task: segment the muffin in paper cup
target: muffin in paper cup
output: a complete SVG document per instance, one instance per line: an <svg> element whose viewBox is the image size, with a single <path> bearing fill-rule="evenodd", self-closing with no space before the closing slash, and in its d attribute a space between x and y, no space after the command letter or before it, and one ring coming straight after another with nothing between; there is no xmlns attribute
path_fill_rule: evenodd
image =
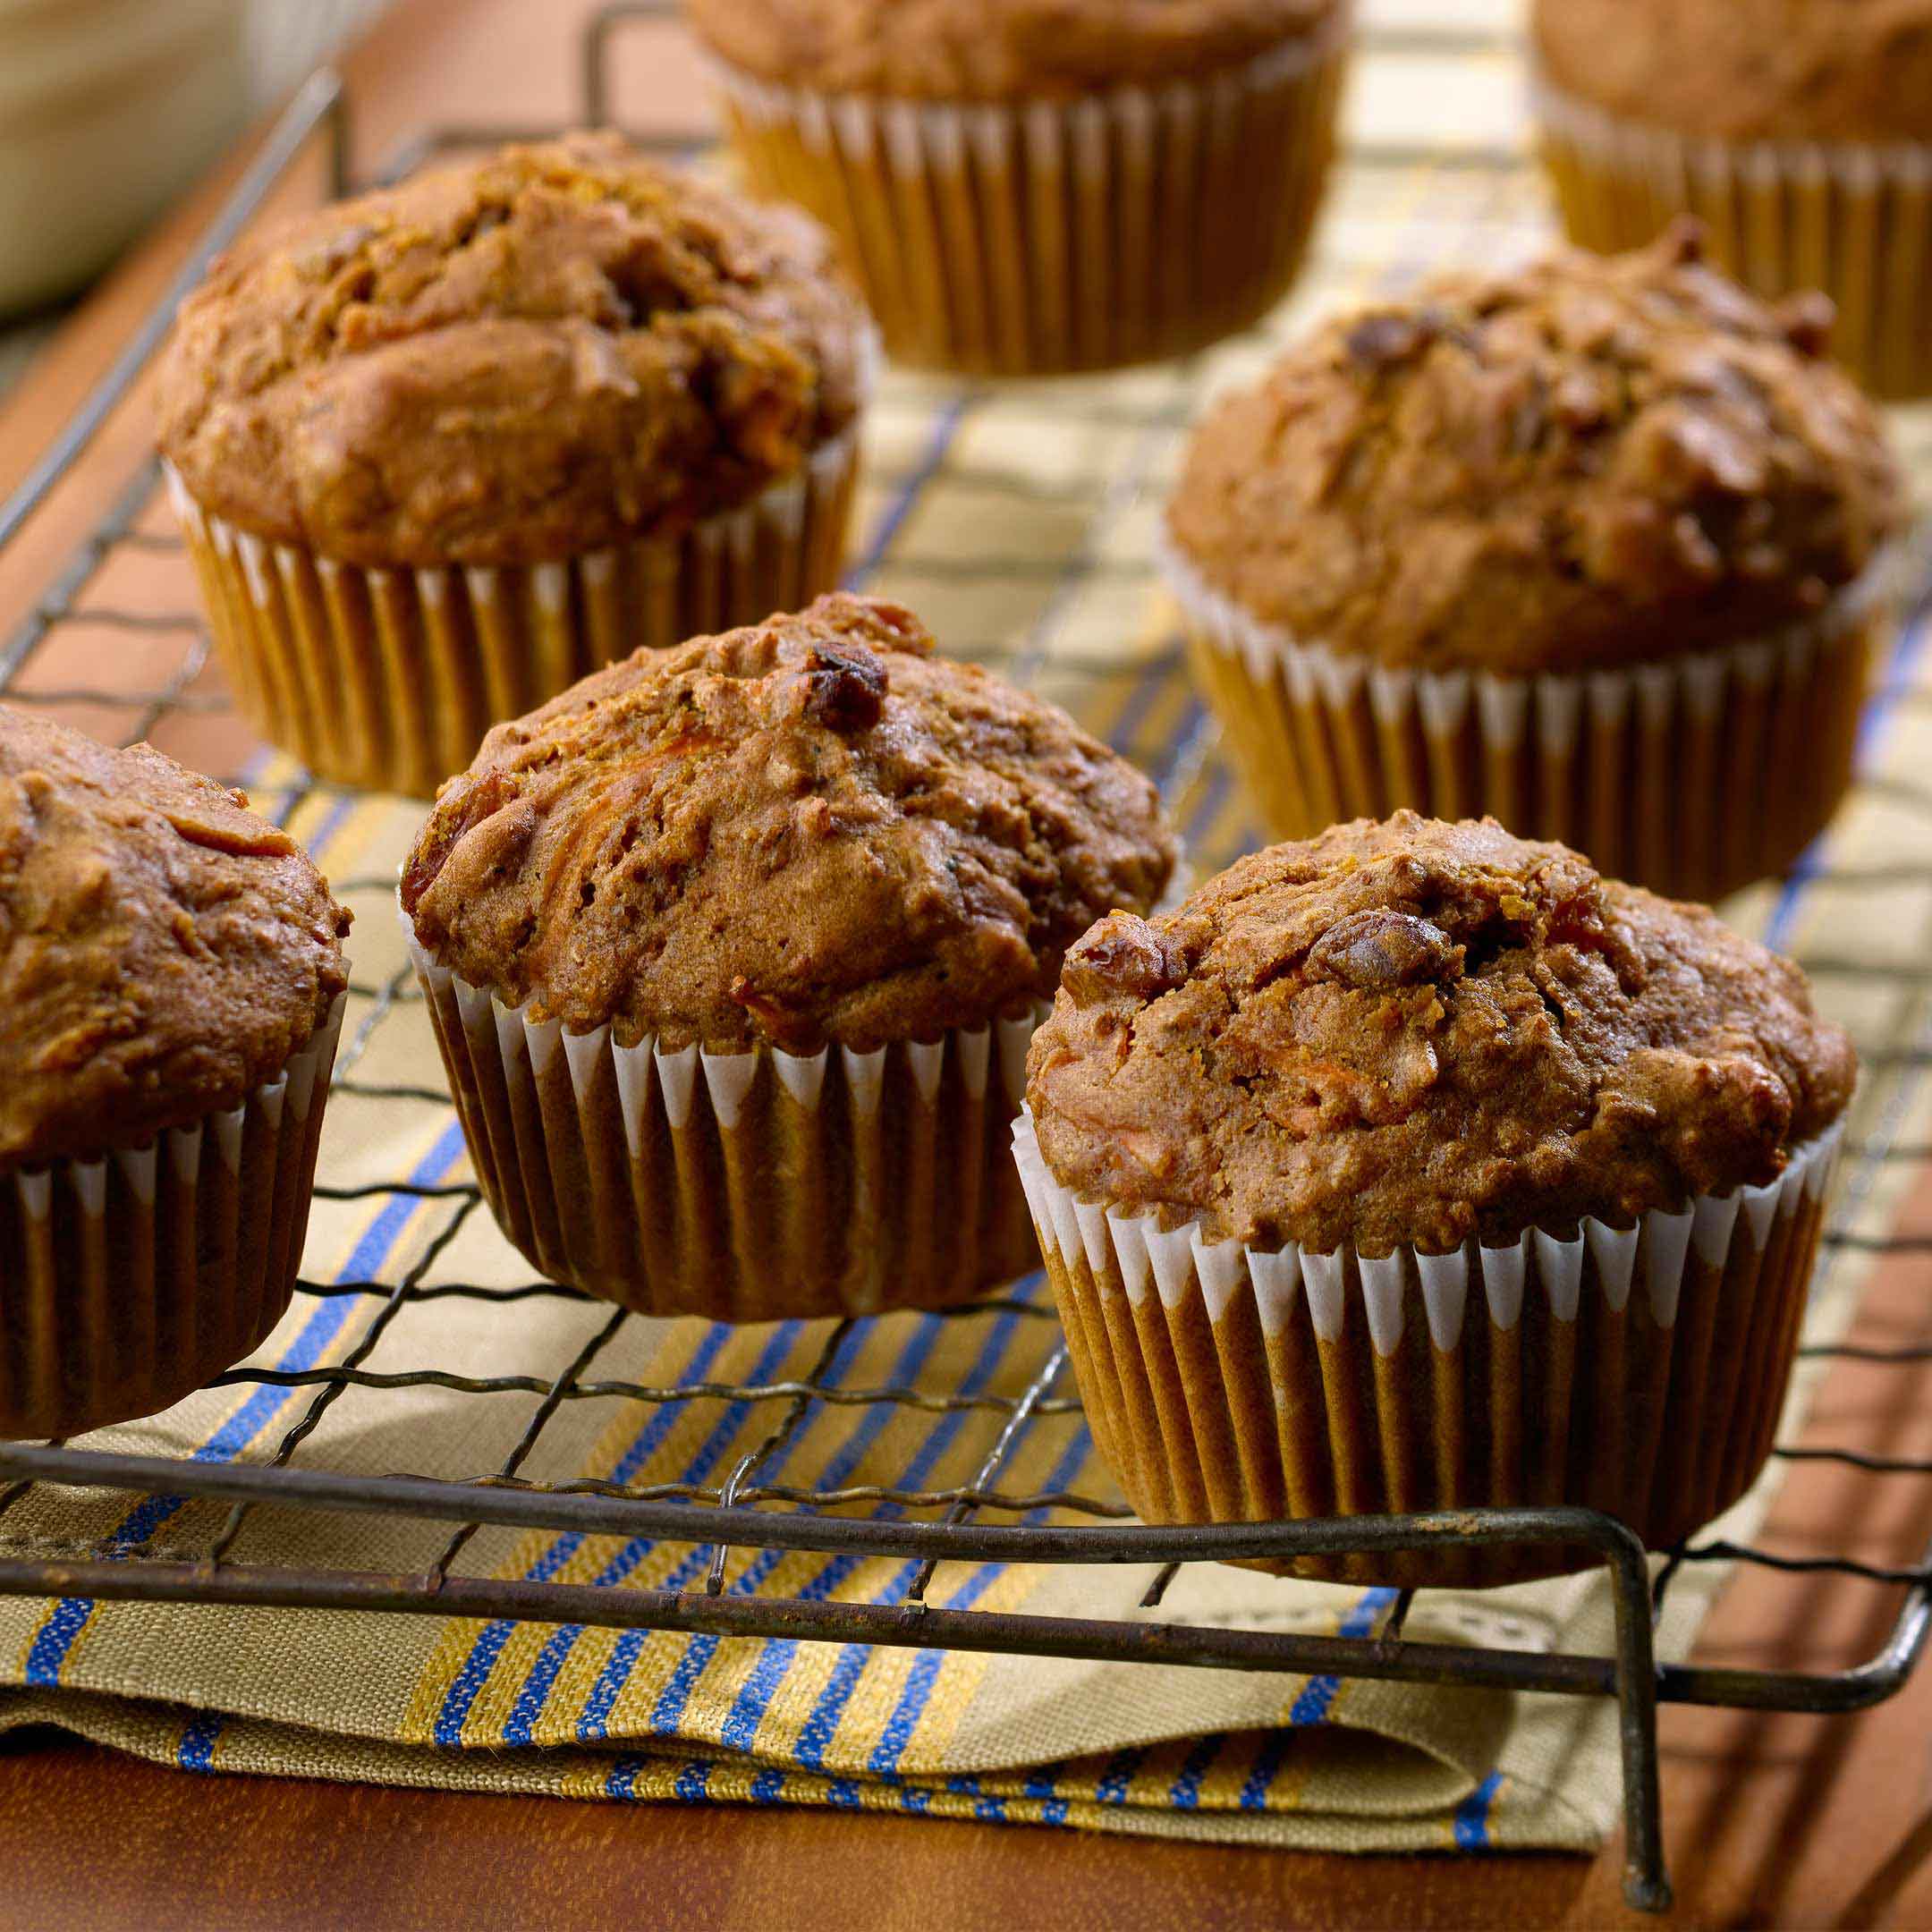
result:
<svg viewBox="0 0 1932 1932"><path fill-rule="evenodd" d="M950 1306L1029 1270L1038 1255L1010 1148L1028 1044L1067 942L1111 903L1153 904L1174 862L1151 784L1058 712L974 668L945 663L908 611L841 595L795 615L615 665L489 738L471 769L446 786L404 870L401 897L410 945L479 1182L507 1237L543 1275L649 1313L749 1321Z"/></svg>
<svg viewBox="0 0 1932 1932"><path fill-rule="evenodd" d="M1104 34L1060 36L1067 13L1029 0L996 0L942 45L935 9L896 18L883 0L822 22L822 0L784 0L767 14L808 16L834 42L818 72L798 59L798 44L750 10L714 0L691 9L720 94L730 139L757 193L804 206L836 234L896 360L918 367L1013 377L1097 369L1185 354L1249 326L1275 304L1295 278L1318 211L1333 153L1352 10L1346 3L1196 9L1190 21L1113 14Z"/></svg>
<svg viewBox="0 0 1932 1932"><path fill-rule="evenodd" d="M1932 41L1878 9L1826 5L1791 7L1746 0L1539 0L1534 11L1533 105L1539 146L1571 240L1603 252L1644 245L1681 215L1703 223L1715 259L1763 297L1822 290L1837 309L1831 349L1874 394L1900 400L1932 393L1932 346L1923 323L1932 259Z"/></svg>
<svg viewBox="0 0 1932 1932"><path fill-rule="evenodd" d="M170 468L166 479L225 667L250 726L328 782L431 797L443 778L465 766L492 723L531 708L594 670L641 648L662 648L803 604L838 583L859 467L857 434L850 429L811 453L800 470L740 508L706 518L680 534L646 537L567 559L534 564L405 569L361 567L252 534L201 510Z"/></svg>
<svg viewBox="0 0 1932 1932"><path fill-rule="evenodd" d="M1338 318L1279 361L1258 390L1224 400L1199 426L1157 546L1164 578L1182 609L1194 667L1268 828L1287 838L1404 807L1447 818L1488 813L1520 833L1575 843L1607 871L1673 895L1710 901L1788 867L1825 826L1848 788L1868 671L1895 627L1896 538L1907 521L1903 485L1876 411L1817 351L1805 317L1767 309L1701 265L1696 235L1680 230L1651 250L1610 260L1564 251L1510 276L1441 278L1403 301Z"/></svg>
<svg viewBox="0 0 1932 1932"><path fill-rule="evenodd" d="M1709 901L1789 868L1830 819L1849 788L1869 667L1895 629L1895 559L1884 555L1815 617L1760 638L1674 657L1581 672L1510 675L1469 668L1435 672L1369 664L1256 620L1208 583L1168 540L1157 547L1165 580L1182 610L1195 678L1212 703L1245 782L1275 836L1308 837L1332 823L1409 808L1443 818L1489 814L1509 826L1583 848L1606 870L1674 896Z"/></svg>
<svg viewBox="0 0 1932 1932"><path fill-rule="evenodd" d="M346 980L339 940L348 919L293 843L229 792L144 747L113 753L59 727L0 712L0 836L22 856L0 889L0 1437L64 1436L165 1409L258 1348L288 1309L299 1267Z"/></svg>
<svg viewBox="0 0 1932 1932"><path fill-rule="evenodd" d="M796 607L838 582L855 491L861 415L877 356L875 332L815 225L793 211L756 208L641 160L612 137L579 136L435 173L310 216L222 261L182 307L157 395L165 474L223 662L250 724L327 781L425 795L470 758L490 724L532 708L600 665Z"/></svg>
<svg viewBox="0 0 1932 1932"><path fill-rule="evenodd" d="M1616 1516L1655 1549L1673 1546L1740 1498L1766 1463L1788 1383L1854 1062L1843 1031L1817 1017L1797 969L1726 931L1707 912L1604 880L1564 848L1514 841L1492 824L1445 825L1405 814L1256 854L1153 921L1112 917L1070 952L1055 1013L1036 1037L1015 1151L1097 1443L1134 1507L1150 1523L1263 1521L1528 1505L1580 1505ZM1586 1566L1595 1555L1563 1546L1505 1546L1294 1560L1296 1573L1408 1586L1507 1583Z"/></svg>

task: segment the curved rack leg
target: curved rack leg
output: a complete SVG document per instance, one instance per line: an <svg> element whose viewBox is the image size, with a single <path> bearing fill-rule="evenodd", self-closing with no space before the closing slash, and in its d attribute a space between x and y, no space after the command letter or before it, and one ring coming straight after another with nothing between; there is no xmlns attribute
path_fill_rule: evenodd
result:
<svg viewBox="0 0 1932 1932"><path fill-rule="evenodd" d="M1632 1539L1606 1547L1605 1555L1614 1594L1617 1689L1626 1833L1625 1900L1633 1909L1654 1913L1667 1911L1672 1902L1662 1839L1657 1734L1657 1687L1648 1579L1641 1546Z"/></svg>

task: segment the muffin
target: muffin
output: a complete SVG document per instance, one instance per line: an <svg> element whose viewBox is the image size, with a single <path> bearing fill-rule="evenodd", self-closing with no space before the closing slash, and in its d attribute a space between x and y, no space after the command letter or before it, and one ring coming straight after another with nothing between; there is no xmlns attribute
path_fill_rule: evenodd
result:
<svg viewBox="0 0 1932 1932"><path fill-rule="evenodd" d="M1708 224L1715 254L1741 279L1767 297L1818 286L1838 305L1835 351L1876 394L1902 398L1932 392L1932 342L1923 326L1932 267L1932 0L1535 0L1532 16L1536 103L1543 150L1572 240L1606 251L1647 242L1680 210Z"/></svg>
<svg viewBox="0 0 1932 1932"><path fill-rule="evenodd" d="M350 919L296 843L228 791L142 744L120 752L18 710L0 708L0 1437L64 1436L166 1408L256 1349L288 1308L306 1231L318 1140L347 979L341 941Z"/></svg>
<svg viewBox="0 0 1932 1932"><path fill-rule="evenodd" d="M578 135L442 170L304 217L222 257L182 309L157 382L160 445L222 657L251 724L326 780L424 794L470 758L487 724L539 704L602 663L798 605L836 583L852 497L872 331L818 229L795 211L757 208L643 160L611 136Z"/></svg>
<svg viewBox="0 0 1932 1932"><path fill-rule="evenodd" d="M527 718L493 730L471 769L445 785L404 869L401 905L475 1165L504 1233L542 1274L649 1313L745 1321L946 1306L1034 1267L1038 1255L1006 1142L1023 1094L1023 1055L1069 944L1110 907L1147 910L1165 886L1174 852L1150 784L1059 712L979 670L939 659L918 619L890 603L835 595L806 611L607 668Z"/></svg>
<svg viewBox="0 0 1932 1932"><path fill-rule="evenodd" d="M1018 1151L1096 1442L1148 1521L1251 1521L1521 1504L1584 1504L1621 1518L1653 1547L1672 1545L1736 1500L1766 1461L1790 1370L1838 1129L1856 1074L1847 1037L1817 1014L1798 969L1724 928L1709 911L1604 878L1566 847L1517 840L1491 821L1444 824L1403 812L1249 856L1163 917L1109 916L1070 950L1055 1011L1034 1038ZM1505 1546L1301 1562L1299 1571L1403 1584L1510 1581L1598 1561L1585 1549Z"/></svg>
<svg viewBox="0 0 1932 1932"><path fill-rule="evenodd" d="M806 206L837 233L895 359L923 367L1005 377L1097 369L1182 354L1252 323L1286 291L1301 260L1329 171L1351 0L686 0L688 16L716 72L729 135L756 191Z"/></svg>
<svg viewBox="0 0 1932 1932"><path fill-rule="evenodd" d="M1512 275L1442 277L1405 299L1335 318L1277 362L1258 386L1214 406L1196 430L1165 521L1163 560L1192 633L1194 663L1268 824L1282 837L1406 806L1449 818L1491 813L1517 833L1572 842L1610 873L1678 896L1710 900L1786 867L1825 825L1847 786L1870 652L1890 629L1888 545L1907 518L1902 480L1875 410L1818 352L1818 303L1766 306L1700 263L1696 233L1682 227L1649 250L1608 259L1563 250Z"/></svg>

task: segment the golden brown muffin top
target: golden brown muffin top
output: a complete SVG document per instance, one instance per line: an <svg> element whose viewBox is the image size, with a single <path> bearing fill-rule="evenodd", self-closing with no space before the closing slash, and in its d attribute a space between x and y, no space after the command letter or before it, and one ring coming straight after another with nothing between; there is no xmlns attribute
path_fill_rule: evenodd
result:
<svg viewBox="0 0 1932 1932"><path fill-rule="evenodd" d="M1798 968L1729 931L1708 911L1605 879L1566 847L1516 840L1491 820L1447 824L1402 812L1385 823L1360 820L1245 858L1163 917L1109 916L1069 951L1056 1007L1030 1049L1029 1094L1043 1157L1060 1182L1089 1198L1203 1219L1209 1235L1272 1250L1291 1241L1324 1254L1346 1242L1379 1256L1403 1243L1445 1253L1468 1240L1506 1244L1531 1225L1566 1233L1586 1215L1628 1226L1640 1213L1776 1177L1794 1144L1829 1127L1849 1101L1857 1066L1845 1033L1817 1015Z"/></svg>
<svg viewBox="0 0 1932 1932"><path fill-rule="evenodd" d="M685 0L688 14L701 40L726 61L767 81L826 92L984 101L1068 97L1123 86L1151 86L1213 73L1308 36L1346 14L1346 0Z"/></svg>
<svg viewBox="0 0 1932 1932"><path fill-rule="evenodd" d="M447 783L405 869L402 901L424 946L462 978L580 1033L611 1021L622 1039L809 1053L831 1041L863 1050L985 1023L1051 995L1064 947L1110 907L1148 908L1165 886L1174 852L1150 783L1055 708L980 670L934 657L932 638L911 614L890 603L837 594L797 614L630 659L593 675L524 719L493 729L469 772Z"/></svg>
<svg viewBox="0 0 1932 1932"><path fill-rule="evenodd" d="M1861 576L1905 520L1904 487L1877 411L1819 351L1830 305L1812 296L1770 307L1701 263L1697 231L1686 224L1648 250L1608 258L1563 250L1509 275L1445 275L1410 296L1334 319L1278 361L1258 387L1223 398L1197 428L1167 516L1181 557L1239 608L1302 640L1385 665L1521 673L1619 665L1748 640L1817 614L1837 589Z"/></svg>
<svg viewBox="0 0 1932 1932"><path fill-rule="evenodd" d="M753 497L852 420L858 408L869 326L819 228L794 209L757 207L642 159L614 136L580 134L437 171L302 217L224 255L182 308L158 382L160 444L200 504L247 530L367 566L538 563L681 527Z"/></svg>
<svg viewBox="0 0 1932 1932"><path fill-rule="evenodd" d="M1558 87L1617 115L1658 125L1686 135L1750 140L1883 142L1932 140L1932 0L1535 0L1532 21L1536 54L1546 74Z"/></svg>
<svg viewBox="0 0 1932 1932"><path fill-rule="evenodd" d="M351 919L292 837L246 809L247 801L145 745L117 751L15 708L0 708L0 1171L147 1145L161 1131L240 1105L309 1043L347 982L342 940Z"/></svg>

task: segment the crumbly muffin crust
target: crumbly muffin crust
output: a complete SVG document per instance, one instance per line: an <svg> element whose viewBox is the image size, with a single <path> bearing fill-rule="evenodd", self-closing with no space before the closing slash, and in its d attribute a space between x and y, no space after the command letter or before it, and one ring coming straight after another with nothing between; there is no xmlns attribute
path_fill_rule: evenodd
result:
<svg viewBox="0 0 1932 1932"><path fill-rule="evenodd" d="M1167 520L1182 558L1249 614L1337 651L1390 665L1511 673L1612 666L1749 640L1815 614L1867 569L1905 521L1904 487L1877 412L1821 352L1831 309L1820 296L1768 306L1703 264L1695 225L1681 225L1651 249L1608 258L1561 250L1510 275L1446 275L1407 298L1335 319L1280 360L1258 388L1225 397L1196 429Z"/></svg>
<svg viewBox="0 0 1932 1932"><path fill-rule="evenodd" d="M751 498L852 421L858 409L869 326L820 229L795 209L757 207L642 159L614 136L580 134L436 172L301 218L224 256L182 308L157 381L160 445L199 504L246 530L362 565L517 564L555 559L689 523Z"/></svg>
<svg viewBox="0 0 1932 1932"><path fill-rule="evenodd" d="M1850 1099L1857 1064L1843 1030L1817 1015L1797 968L1724 928L1710 912L1604 879L1567 847L1516 840L1491 820L1445 824L1402 812L1383 824L1363 819L1245 858L1163 917L1109 916L1070 950L1055 1008L1030 1049L1029 1090L1043 1157L1063 1185L1126 1208L1157 1208L1258 1248L1451 1250L1470 1238L1505 1244L1531 1226L1566 1231L1586 1215L1626 1226L1641 1212L1775 1177L1793 1144L1829 1127Z"/></svg>
<svg viewBox="0 0 1932 1932"><path fill-rule="evenodd" d="M403 874L402 902L427 950L465 979L580 1032L611 1021L623 1039L808 1053L831 1041L863 1050L985 1022L1051 995L1065 947L1110 907L1146 910L1165 886L1174 852L1150 783L1057 710L985 673L936 657L927 630L901 606L838 594L798 614L631 659L593 675L527 718L493 729L470 771L446 784Z"/></svg>
<svg viewBox="0 0 1932 1932"><path fill-rule="evenodd" d="M685 0L688 16L703 42L729 63L768 81L819 90L929 99L1063 98L1126 85L1149 86L1212 73L1312 33L1345 14L1345 0Z"/></svg>
<svg viewBox="0 0 1932 1932"><path fill-rule="evenodd" d="M239 1105L308 1044L347 982L342 940L351 919L291 836L246 809L247 800L143 744L120 752L17 709L0 708L0 1171L146 1145L163 1131Z"/></svg>
<svg viewBox="0 0 1932 1932"><path fill-rule="evenodd" d="M1818 140L1863 143L1932 140L1932 0L1535 0L1531 26L1537 55L1550 80L1564 90L1619 115L1692 135L1733 140Z"/></svg>

